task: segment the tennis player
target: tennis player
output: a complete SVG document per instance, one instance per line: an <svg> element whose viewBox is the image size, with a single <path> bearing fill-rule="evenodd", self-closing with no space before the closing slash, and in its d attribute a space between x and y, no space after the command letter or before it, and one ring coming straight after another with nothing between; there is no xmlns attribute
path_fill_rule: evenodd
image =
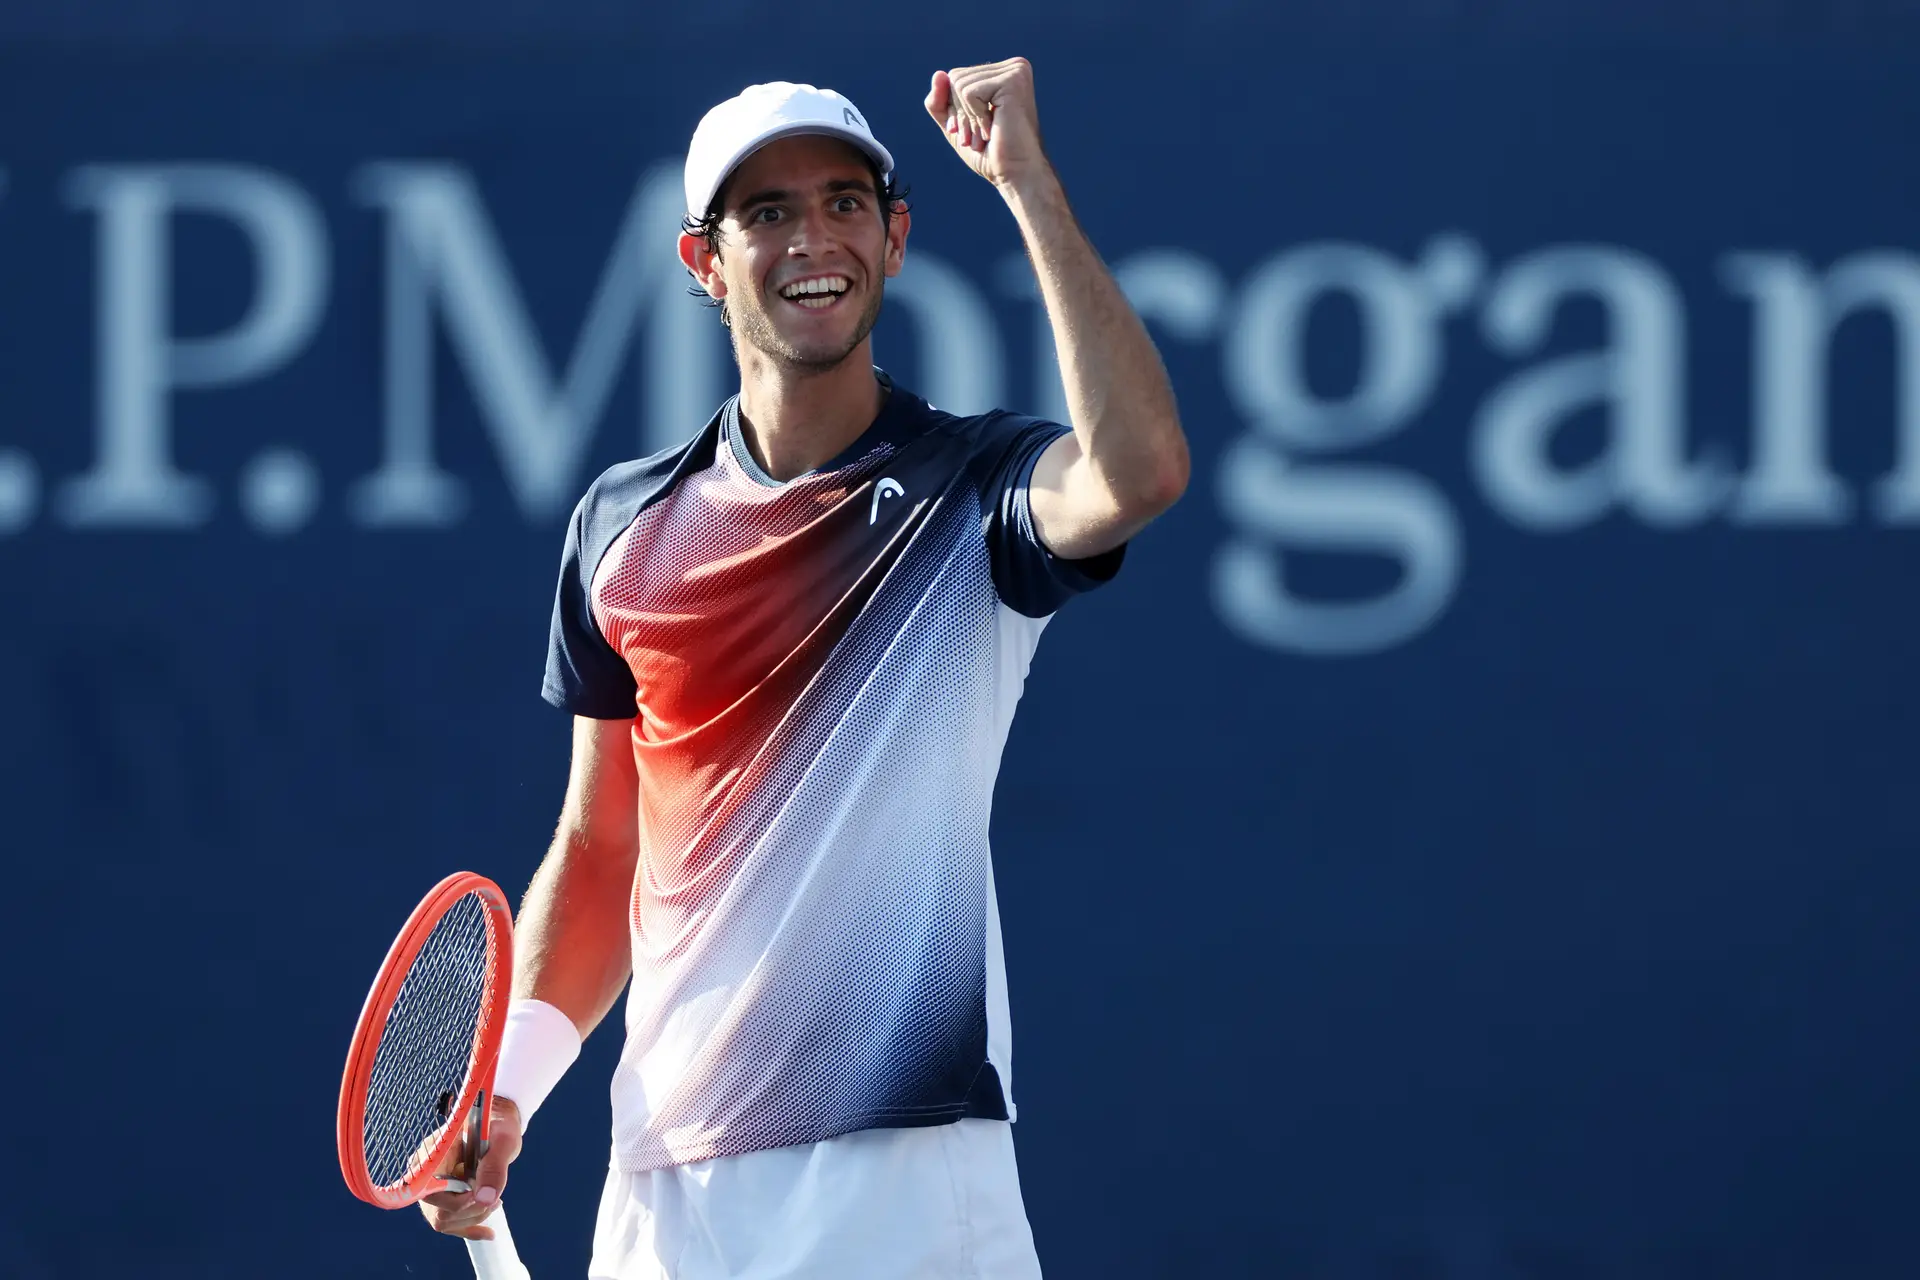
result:
<svg viewBox="0 0 1920 1280"><path fill-rule="evenodd" d="M911 215L896 195L892 158L852 102L807 84L757 84L707 113L686 155L683 262L730 326L741 386L688 445L606 471L581 499L567 532L543 696L575 717L570 781L557 833L520 910L513 1003L496 1085L495 1143L469 1194L432 1196L424 1210L437 1230L479 1238L535 1111L630 978L624 1051L612 1083L613 1144L590 1270L595 1278L1038 1277L1012 1150L1008 1002L988 842L989 808L1003 744L1041 629L1064 601L1115 576L1126 543L1183 492L1189 459L1158 352L1075 220L1040 140L1031 67L1021 59L936 73L925 106L960 158L1003 195L1035 266L1056 341L1072 428L1003 412L963 418L929 405L872 365L870 331L905 253Z"/></svg>

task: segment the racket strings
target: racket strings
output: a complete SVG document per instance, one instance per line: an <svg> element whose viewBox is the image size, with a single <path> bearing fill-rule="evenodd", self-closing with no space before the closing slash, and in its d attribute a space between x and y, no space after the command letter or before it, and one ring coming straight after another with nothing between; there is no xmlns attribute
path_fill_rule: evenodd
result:
<svg viewBox="0 0 1920 1280"><path fill-rule="evenodd" d="M387 1018L369 1080L363 1125L363 1151L369 1176L376 1187L394 1187L408 1180L431 1153L448 1125L463 1122L466 1116L452 1114L453 1105L463 1092L488 1000L491 977L489 958L489 913L480 895L470 892L442 916L409 969Z"/></svg>

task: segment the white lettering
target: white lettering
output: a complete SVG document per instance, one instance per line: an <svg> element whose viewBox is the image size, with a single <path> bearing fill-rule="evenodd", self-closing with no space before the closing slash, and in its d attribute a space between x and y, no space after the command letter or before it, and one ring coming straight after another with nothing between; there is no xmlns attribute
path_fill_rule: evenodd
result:
<svg viewBox="0 0 1920 1280"><path fill-rule="evenodd" d="M1243 289L1239 307L1228 326L1223 355L1227 385L1247 417L1275 440L1300 450L1356 447L1394 434L1420 409L1432 393L1442 367L1436 304L1423 275L1372 248L1351 244L1318 242L1277 255L1255 271ZM1307 321L1315 303L1335 293L1350 296L1360 308L1364 359L1357 385L1346 397L1322 399L1308 386L1303 367Z"/></svg>
<svg viewBox="0 0 1920 1280"><path fill-rule="evenodd" d="M1251 434L1232 444L1222 462L1218 489L1224 514L1244 533L1221 548L1214 561L1212 578L1214 602L1224 622L1248 641L1278 650L1313 656L1360 655L1390 649L1425 631L1447 609L1463 572L1459 523L1437 487L1418 476L1374 466L1291 466L1272 445ZM1392 592L1371 600L1305 602L1286 585L1283 551L1277 548L1381 555L1401 565L1402 577Z"/></svg>
<svg viewBox="0 0 1920 1280"><path fill-rule="evenodd" d="M380 469L356 484L349 501L356 520L372 525L445 525L459 520L466 504L464 483L438 466L433 457L432 309L437 304L517 503L530 519L554 519L570 508L581 486L580 469L646 303L654 304L646 370L644 442L650 452L690 437L719 402L725 334L713 317L673 287L681 271L670 250L683 195L678 171L659 165L637 185L570 357L557 384L470 176L453 166L382 163L363 169L358 184L364 198L387 213L385 447Z"/></svg>
<svg viewBox="0 0 1920 1280"><path fill-rule="evenodd" d="M959 270L931 254L916 250L909 254L901 272L887 287L887 300L900 305L912 316L918 341L916 351L920 393L933 405L952 414L973 415L1001 406L1004 381L1003 364L997 327L981 293Z"/></svg>
<svg viewBox="0 0 1920 1280"><path fill-rule="evenodd" d="M1546 342L1557 310L1571 296L1592 296L1607 310L1610 345L1601 352L1556 358L1517 374L1487 397L1475 421L1470 449L1472 466L1491 504L1518 525L1541 531L1566 530L1597 519L1618 501L1651 525L1673 527L1699 522L1723 503L1733 483L1724 462L1712 456L1690 464L1685 457L1683 300L1657 264L1631 252L1605 247L1565 246L1538 251L1513 263L1496 279L1482 317L1485 335L1493 348L1508 355L1528 355ZM1596 459L1577 469L1557 468L1548 455L1552 438L1569 417L1590 404L1611 404L1608 444Z"/></svg>
<svg viewBox="0 0 1920 1280"><path fill-rule="evenodd" d="M1818 278L1801 259L1790 255L1734 254L1722 261L1722 276L1730 288L1753 299L1752 393L1755 409L1753 467L1738 491L1731 515L1738 524L1843 524L1852 514L1852 495L1830 468L1825 452L1828 435L1827 358L1835 329L1848 315L1877 305L1892 322L1896 341L1898 458L1895 471L1883 479L1874 494L1877 515L1891 523L1920 523L1920 264L1909 254L1884 251L1853 255Z"/></svg>
<svg viewBox="0 0 1920 1280"><path fill-rule="evenodd" d="M10 534L20 531L30 524L38 511L40 494L39 472L32 459L22 451L13 449L0 450L0 534Z"/></svg>
<svg viewBox="0 0 1920 1280"><path fill-rule="evenodd" d="M236 166L85 166L70 176L69 201L98 212L97 356L98 456L92 470L62 486L57 507L66 522L85 527L198 525L210 519L214 498L208 481L179 472L171 458L171 394L176 389L226 386L262 376L284 364L308 340L322 311L329 266L324 224L308 197L287 179L267 171ZM169 221L177 210L226 217L246 235L256 263L258 284L248 312L228 330L208 337L183 339L169 333L172 299Z"/></svg>
<svg viewBox="0 0 1920 1280"><path fill-rule="evenodd" d="M1444 612L1463 571L1458 523L1439 488L1419 476L1370 465L1299 465L1286 458L1282 447L1313 451L1375 443L1404 429L1430 398L1440 373L1439 317L1471 291L1477 261L1457 237L1448 240L1440 270L1411 268L1371 249L1349 244L1314 244L1275 256L1251 275L1225 334L1225 383L1241 415L1256 428L1230 447L1221 464L1219 492L1223 513L1240 535L1223 547L1214 560L1212 580L1215 603L1228 626L1255 644L1307 655L1362 654L1394 647L1422 631ZM1344 398L1321 398L1308 387L1303 367L1307 322L1313 305L1334 293L1352 297L1361 311L1363 355L1358 383ZM1303 598L1288 584L1284 559L1289 551L1375 555L1394 561L1400 572L1395 587L1374 599L1318 602ZM1447 294L1436 294L1435 277L1447 286Z"/></svg>

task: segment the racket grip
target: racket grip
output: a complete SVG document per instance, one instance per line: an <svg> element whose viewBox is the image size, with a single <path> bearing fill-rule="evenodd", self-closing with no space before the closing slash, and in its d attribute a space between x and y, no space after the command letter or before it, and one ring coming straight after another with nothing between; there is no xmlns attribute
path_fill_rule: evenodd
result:
<svg viewBox="0 0 1920 1280"><path fill-rule="evenodd" d="M508 1226L504 1205L500 1205L485 1221L485 1225L493 1230L493 1240L469 1240L465 1241L477 1280L530 1280L529 1272L520 1259Z"/></svg>

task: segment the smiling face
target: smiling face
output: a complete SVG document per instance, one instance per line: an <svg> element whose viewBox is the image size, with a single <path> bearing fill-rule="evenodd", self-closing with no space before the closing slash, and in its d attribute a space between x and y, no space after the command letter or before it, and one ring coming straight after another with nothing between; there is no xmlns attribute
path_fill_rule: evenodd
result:
<svg viewBox="0 0 1920 1280"><path fill-rule="evenodd" d="M681 237L682 259L711 296L723 300L737 341L790 368L819 372L838 366L865 343L879 314L885 279L899 272L909 220L903 208L885 219L873 169L863 153L843 140L804 134L772 142L752 154L730 175L719 197L718 255L698 236Z"/></svg>

